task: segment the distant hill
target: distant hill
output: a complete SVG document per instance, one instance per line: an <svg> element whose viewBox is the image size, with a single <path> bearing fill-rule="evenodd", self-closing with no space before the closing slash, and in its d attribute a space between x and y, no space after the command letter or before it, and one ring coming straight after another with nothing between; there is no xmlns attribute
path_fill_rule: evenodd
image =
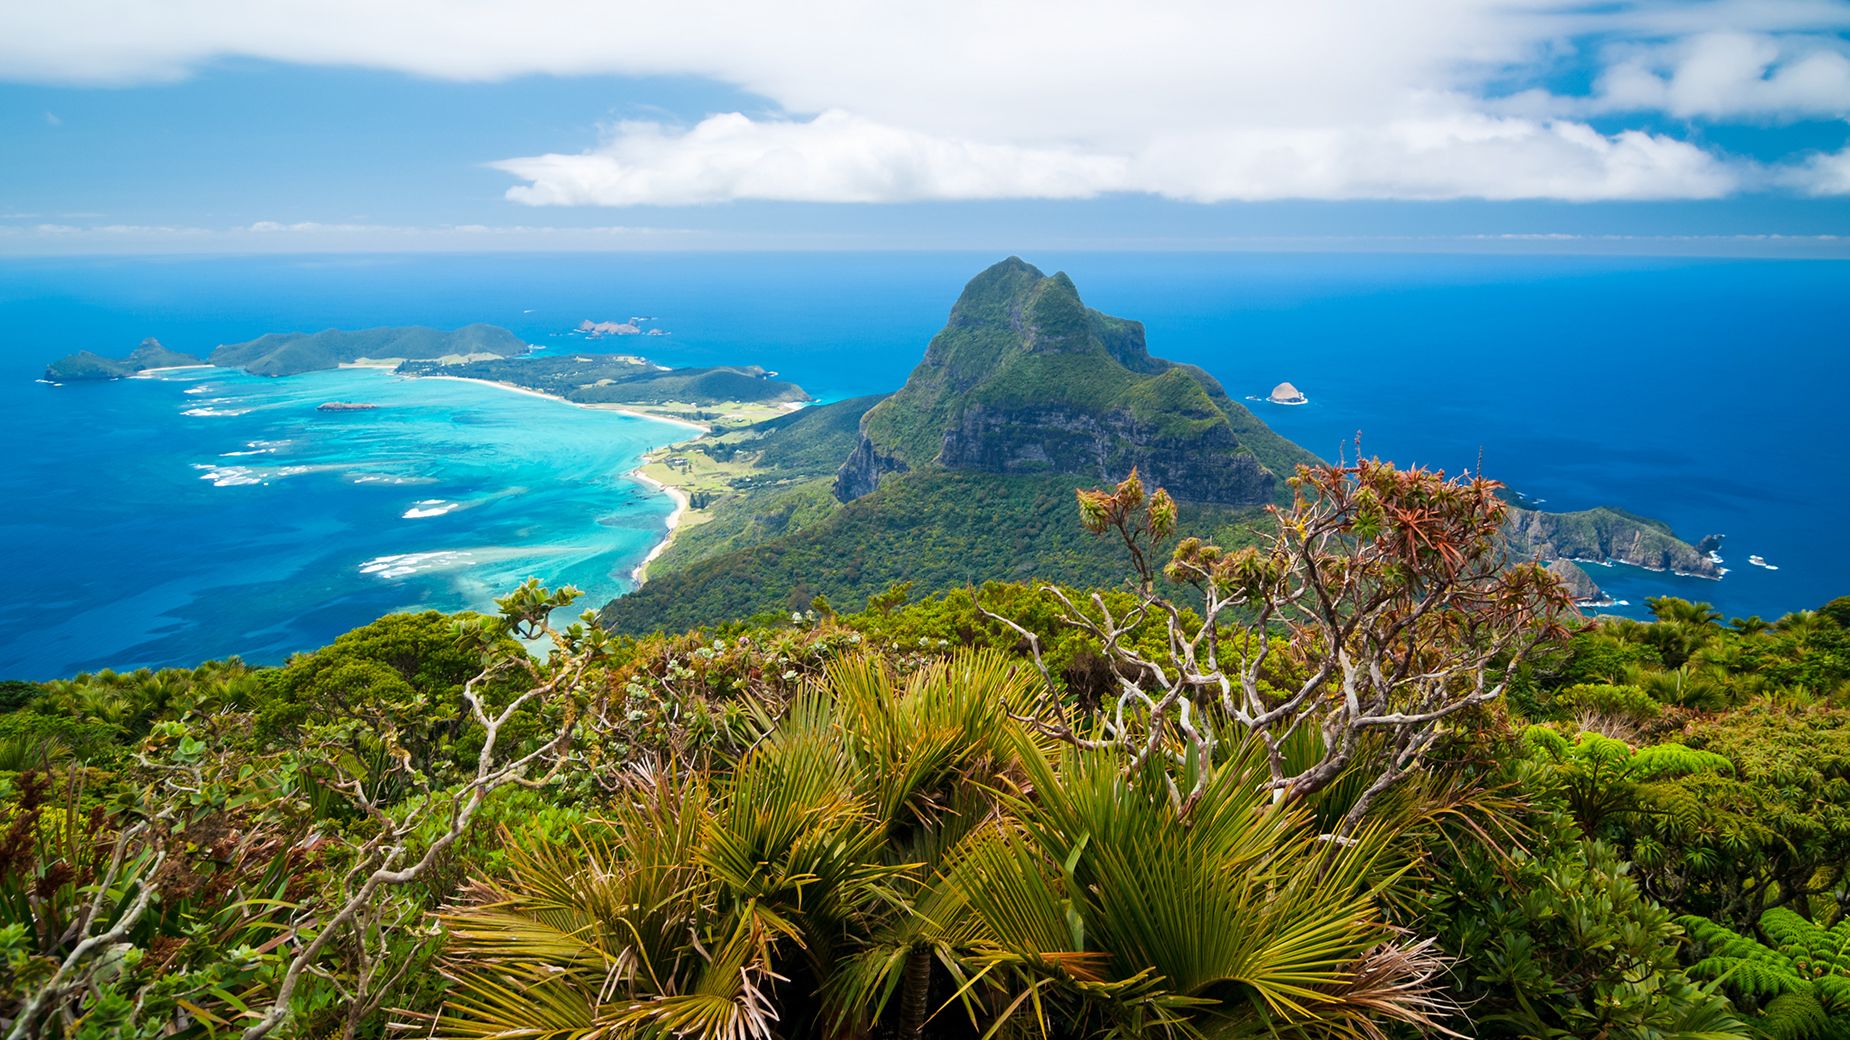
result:
<svg viewBox="0 0 1850 1040"><path fill-rule="evenodd" d="M511 331L494 325L473 324L451 331L419 326L345 330L331 329L313 333L270 333L248 342L218 346L211 355L211 363L222 367L239 368L256 375L281 376L328 369L363 359L461 360L488 357L514 357L527 353L530 347Z"/></svg>
<svg viewBox="0 0 1850 1040"><path fill-rule="evenodd" d="M166 348L153 338L147 338L124 359L112 359L87 351L77 352L60 359L47 367L43 378L56 382L117 379L135 375L146 370L204 364L199 358Z"/></svg>
<svg viewBox="0 0 1850 1040"><path fill-rule="evenodd" d="M1202 370L1150 356L1141 324L1086 308L1066 274L1048 275L1013 256L982 272L969 283L903 388L866 414L856 449L841 469L835 493L845 502L869 494L886 474L932 468L1006 474L1070 474L1098 483L1118 480L1133 467L1183 501L1242 506L1274 501L1282 490L1282 479L1314 456L1272 431Z"/></svg>
<svg viewBox="0 0 1850 1040"><path fill-rule="evenodd" d="M676 403L702 405L730 402L769 404L801 403L812 400L805 390L757 366L725 366L667 369L639 357L617 354L585 353L564 355L536 355L502 359L482 359L459 363L409 361L399 367L401 374L418 375L438 374L510 383L548 393L580 403L655 404Z"/></svg>

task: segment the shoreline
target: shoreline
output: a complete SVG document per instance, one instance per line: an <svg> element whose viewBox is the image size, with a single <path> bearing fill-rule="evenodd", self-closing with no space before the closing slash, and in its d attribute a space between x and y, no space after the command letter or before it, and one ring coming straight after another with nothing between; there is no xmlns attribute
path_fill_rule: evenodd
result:
<svg viewBox="0 0 1850 1040"><path fill-rule="evenodd" d="M682 438L658 447L670 447L713 432L711 427L689 420L656 415L617 405L576 402L556 395L506 382L448 375L396 376L410 380L435 379L477 384L591 410L616 412L631 417L684 427L694 432L694 437ZM646 583L648 566L669 548L691 505L691 499L686 491L646 475L640 466L625 475L672 498L674 506L666 521L665 535L632 570L630 576L636 589Z"/></svg>
<svg viewBox="0 0 1850 1040"><path fill-rule="evenodd" d="M1673 568L1655 567L1615 558L1603 560L1566 557L1559 558L1577 564L1595 565L1610 568L1616 566L1624 566L1654 574L1669 574L1675 576L1703 580L1720 581L1730 572L1728 568L1718 568L1719 573L1712 575L1680 571Z"/></svg>
<svg viewBox="0 0 1850 1040"><path fill-rule="evenodd" d="M560 396L507 382L452 375L401 375L394 371L395 365L375 359L339 364L336 370L369 370L383 372L396 378L408 380L445 380L479 385L590 410L615 412L630 417L680 427L691 431L692 436L675 439L657 447L671 447L713 432L712 427L690 420L654 414L619 405L577 402ZM691 499L686 491L644 474L640 465L625 476L667 495L675 505L667 519L665 535L631 572L631 578L638 589L646 582L647 567L668 549L691 506ZM209 365L186 367L217 367Z"/></svg>
<svg viewBox="0 0 1850 1040"><path fill-rule="evenodd" d="M692 420L641 411L634 408L614 404L577 402L557 395L507 382L449 375L405 375L398 378L417 380L448 380L498 388L504 390L553 401L585 409L614 412L631 417L684 427L703 435L713 432L711 427ZM357 367L376 367L372 366L352 366Z"/></svg>
<svg viewBox="0 0 1850 1040"><path fill-rule="evenodd" d="M641 466L626 475L631 479L654 488L670 497L675 506L666 521L666 534L631 572L631 578L636 588L640 588L647 582L647 567L670 547L691 505L691 498L685 490L645 474Z"/></svg>
<svg viewBox="0 0 1850 1040"><path fill-rule="evenodd" d="M125 377L132 379L149 378L156 374L177 371L181 371L204 368L212 368L219 367L206 362L202 362L194 364L141 369Z"/></svg>

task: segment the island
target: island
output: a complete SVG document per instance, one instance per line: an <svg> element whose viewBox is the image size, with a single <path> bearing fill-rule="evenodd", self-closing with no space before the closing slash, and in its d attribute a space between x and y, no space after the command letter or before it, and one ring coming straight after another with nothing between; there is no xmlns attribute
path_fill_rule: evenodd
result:
<svg viewBox="0 0 1850 1040"><path fill-rule="evenodd" d="M66 356L48 365L42 378L49 382L102 381L120 379L165 369L201 366L205 364L200 358L166 348L157 339L147 338L124 359L113 359L88 351L80 351Z"/></svg>
<svg viewBox="0 0 1850 1040"><path fill-rule="evenodd" d="M783 415L813 400L801 387L755 365L674 369L628 354L581 353L566 355L542 355L462 361L405 361L394 370L404 376L472 379L537 392L582 405L619 407L627 411L697 423L705 427L734 428Z"/></svg>
<svg viewBox="0 0 1850 1040"><path fill-rule="evenodd" d="M603 407L688 424L700 432L737 428L785 415L814 401L804 389L755 364L672 368L633 354L578 353L564 356L541 354L510 330L495 325L473 324L450 330L421 326L269 333L252 340L215 347L207 361L168 350L150 338L126 359L111 359L86 351L64 357L46 368L45 381L118 379L164 368L208 365L240 369L255 376L278 377L342 368L376 368L403 376L465 379L548 396L587 407ZM628 324L584 322L588 334L631 334L643 318L633 318ZM368 411L376 405L332 400L317 407L320 412Z"/></svg>
<svg viewBox="0 0 1850 1040"><path fill-rule="evenodd" d="M1151 355L1141 324L1086 308L1071 280L1010 257L971 280L905 385L892 394L827 403L743 427L722 430L651 453L637 476L679 492L677 524L647 565L647 584L606 604L599 617L614 630L630 633L704 625L762 612L765 616L807 609L817 596L836 604L859 604L901 582L918 594L997 581L1028 581L1053 575L1077 587L1104 587L1123 580L1125 561L1114 543L1089 536L1073 518L1074 490L1116 482L1135 466L1148 487L1165 487L1178 503L1178 528L1227 545L1247 544L1272 521L1266 509L1289 500L1288 477L1317 457L1275 432L1202 370ZM1544 562L1584 608L1614 604L1576 561L1618 563L1709 578L1721 577L1716 535L1692 546L1665 523L1607 507L1556 515L1511 505L1503 533L1509 560Z"/></svg>
<svg viewBox="0 0 1850 1040"><path fill-rule="evenodd" d="M474 324L448 331L423 326L383 327L360 330L329 329L313 333L270 333L246 342L218 346L209 357L212 365L241 369L254 375L281 376L331 369L346 365L369 365L392 367L408 360L425 360L449 363L522 356L531 348L513 332L495 325Z"/></svg>
<svg viewBox="0 0 1850 1040"><path fill-rule="evenodd" d="M636 322L644 319L632 319L628 322L621 323L608 321L596 322L589 319L581 321L576 330L589 338L598 338L609 335L639 335L642 331Z"/></svg>
<svg viewBox="0 0 1850 1040"><path fill-rule="evenodd" d="M1280 383L1272 389L1266 400L1271 403L1282 405L1302 405L1307 403L1308 399L1289 381Z"/></svg>

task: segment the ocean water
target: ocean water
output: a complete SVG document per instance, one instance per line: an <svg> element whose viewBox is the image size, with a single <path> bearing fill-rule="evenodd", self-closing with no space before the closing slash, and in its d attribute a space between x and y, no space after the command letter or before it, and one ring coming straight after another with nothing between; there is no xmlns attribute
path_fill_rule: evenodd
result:
<svg viewBox="0 0 1850 1040"><path fill-rule="evenodd" d="M0 261L0 432L15 450L0 474L0 541L7 592L0 600L0 675L43 678L91 667L178 664L230 653L273 662L392 609L480 607L527 575L580 585L594 603L627 589L630 570L662 536L669 501L623 477L644 450L680 437L677 428L465 383L405 380L357 369L272 380L213 370L170 372L153 379L54 388L33 382L48 360L80 348L120 356L149 334L190 353L274 331L395 324L502 323L537 345L644 353L667 364L763 363L827 399L891 389L904 380L966 280L995 255L885 253ZM1289 379L1310 397L1305 407L1252 406L1279 430L1325 456L1355 450L1457 470L1476 465L1553 510L1607 504L1663 518L1687 538L1722 532L1729 575L1719 583L1614 567L1593 575L1638 614L1648 594L1707 599L1728 615L1776 615L1850 593L1850 565L1836 539L1850 501L1850 423L1843 409L1850 362L1850 263L1466 256L1026 253L1044 271L1068 270L1091 306L1145 322L1154 353L1204 366L1240 398ZM584 342L565 333L580 321L649 316L669 335ZM328 415L313 405L333 398L380 402L378 411ZM1754 553L1780 569L1749 566Z"/></svg>

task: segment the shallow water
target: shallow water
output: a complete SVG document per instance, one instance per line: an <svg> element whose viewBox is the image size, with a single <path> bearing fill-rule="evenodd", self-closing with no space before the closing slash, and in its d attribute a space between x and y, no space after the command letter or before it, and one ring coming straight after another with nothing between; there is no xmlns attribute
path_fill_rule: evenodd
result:
<svg viewBox="0 0 1850 1040"><path fill-rule="evenodd" d="M17 636L0 644L0 674L44 677L89 667L182 664L233 653L272 662L390 610L482 608L529 576L584 588L591 606L628 587L628 573L663 535L670 501L624 477L645 450L687 435L678 427L457 381L415 381L361 368L271 380L220 369L195 369L112 383L30 387L66 433L23 454L8 479L36 489L10 509L0 531L9 547L9 585L29 595L0 602L0 623ZM333 400L374 402L374 411L320 412L315 406Z"/></svg>

